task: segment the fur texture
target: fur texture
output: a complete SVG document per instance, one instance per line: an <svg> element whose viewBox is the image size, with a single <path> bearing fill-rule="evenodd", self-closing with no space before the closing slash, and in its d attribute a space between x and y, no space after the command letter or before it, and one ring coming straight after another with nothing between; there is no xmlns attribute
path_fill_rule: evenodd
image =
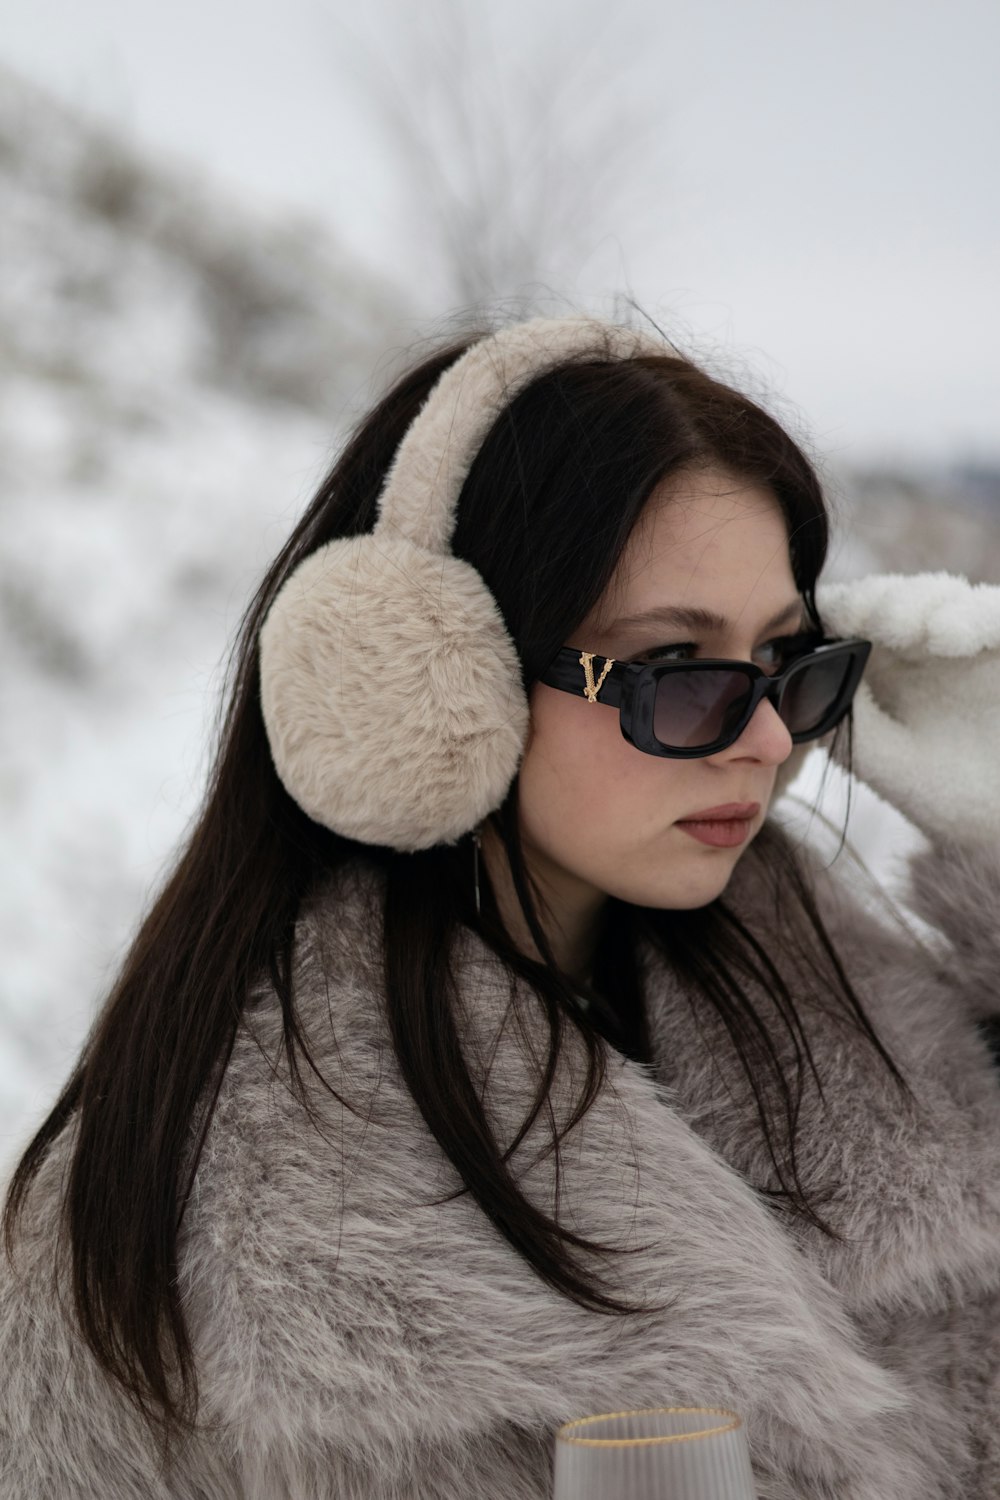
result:
<svg viewBox="0 0 1000 1500"><path fill-rule="evenodd" d="M476 454L499 413L520 390L550 367L588 358L609 360L671 349L659 338L601 321L569 317L518 324L474 345L442 375L400 444L380 498L378 521L371 535L330 542L304 561L276 596L260 633L261 708L276 769L287 791L318 823L353 838L409 851L458 840L500 804L517 771L527 734L528 710L519 661L498 607L478 573L449 554L458 496Z"/></svg>
<svg viewBox="0 0 1000 1500"><path fill-rule="evenodd" d="M857 774L930 836L996 848L1000 841L1000 793L996 773L996 747L1000 740L1000 585L972 584L963 576L940 573L871 575L851 583L825 584L816 591L820 612L836 635L870 638L875 644L854 704Z"/></svg>
<svg viewBox="0 0 1000 1500"><path fill-rule="evenodd" d="M520 761L529 719L519 659L494 599L472 567L453 556L420 551L412 543L375 534L334 541L305 559L284 587L280 609L272 608L260 636L262 705L275 766L289 794L318 822L358 840L410 850L456 841L502 801Z"/></svg>
<svg viewBox="0 0 1000 1500"><path fill-rule="evenodd" d="M360 864L320 888L299 921L295 974L305 1030L327 1080L352 1106L346 1110L307 1073L318 1132L288 1091L277 1004L263 987L247 1007L185 1221L179 1275L211 1430L191 1445L170 1476L159 1476L137 1423L97 1374L49 1289L55 1214L69 1140L53 1151L35 1191L14 1277L5 1264L0 1285L0 1497L4 1500L372 1500L541 1500L549 1493L552 1432L565 1419L601 1411L660 1404L725 1405L745 1417L759 1500L994 1500L1000 1492L1000 1085L975 1022L997 1004L999 856L942 845L914 859L914 905L942 934L929 949L875 919L835 871L812 868L818 897L873 1022L918 1096L910 1106L855 1032L832 1014L803 964L797 1002L823 1082L824 1101L807 1078L799 1168L809 1188L829 1187L828 1215L849 1240L836 1246L776 1216L754 1188L772 1180L748 1088L717 1022L651 951L641 960L657 1058L651 1070L615 1057L599 1101L565 1141L559 1212L576 1230L630 1252L605 1264L613 1287L648 1309L623 1318L586 1313L541 1283L465 1196L447 1199L457 1182L397 1075L386 1030L378 951L381 878ZM507 1015L507 983L480 941L463 932L455 954L464 1046L501 1143L511 1139L534 1087L536 1063ZM766 944L785 944L785 928L751 846L737 867L727 894ZM551 1208L557 1187L537 1129L511 1158L525 1191ZM569 1048L552 1093L557 1119L570 1109L583 1065L579 1045Z"/></svg>

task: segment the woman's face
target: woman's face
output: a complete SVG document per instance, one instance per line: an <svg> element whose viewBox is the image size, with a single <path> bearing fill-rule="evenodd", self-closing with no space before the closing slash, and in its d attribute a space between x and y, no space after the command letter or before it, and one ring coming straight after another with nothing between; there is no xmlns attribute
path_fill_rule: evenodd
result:
<svg viewBox="0 0 1000 1500"><path fill-rule="evenodd" d="M555 910L595 908L608 894L642 906L695 909L719 896L766 816L778 768L793 750L790 734L769 702L761 703L739 740L715 754L687 761L653 756L637 750L622 736L617 709L537 683L530 694L531 728L519 775L521 825L526 857ZM773 493L717 468L675 476L654 492L625 549L615 582L565 644L624 661L642 656L672 661L716 657L753 661L771 671L778 661L768 642L802 629L806 611L792 575L785 521ZM746 842L731 848L705 845L678 826L679 821L721 804L759 802ZM721 617L718 627L709 630L637 617L668 608L696 608Z"/></svg>

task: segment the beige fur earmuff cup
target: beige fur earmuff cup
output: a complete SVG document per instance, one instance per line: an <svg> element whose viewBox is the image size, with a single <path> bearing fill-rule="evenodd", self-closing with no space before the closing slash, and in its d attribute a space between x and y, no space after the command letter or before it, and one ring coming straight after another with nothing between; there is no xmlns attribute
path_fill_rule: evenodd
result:
<svg viewBox="0 0 1000 1500"><path fill-rule="evenodd" d="M271 752L280 780L294 800L317 822L344 836L408 851L456 841L501 803L518 769L530 720L519 660L496 603L475 568L451 555L433 555L405 540L376 533L332 541L307 558L288 579L271 606L260 633L261 704Z"/></svg>

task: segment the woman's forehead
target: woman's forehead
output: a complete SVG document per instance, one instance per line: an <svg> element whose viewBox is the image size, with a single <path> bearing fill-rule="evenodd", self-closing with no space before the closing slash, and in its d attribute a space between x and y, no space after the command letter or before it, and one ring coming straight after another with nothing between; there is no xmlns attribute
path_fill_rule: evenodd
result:
<svg viewBox="0 0 1000 1500"><path fill-rule="evenodd" d="M659 614L661 624L683 628L685 613L691 626L715 633L752 619L754 627L763 627L798 598L791 562L785 518L774 494L767 488L712 470L675 481L653 493L623 552L613 578L593 616L602 628L642 624L641 615Z"/></svg>

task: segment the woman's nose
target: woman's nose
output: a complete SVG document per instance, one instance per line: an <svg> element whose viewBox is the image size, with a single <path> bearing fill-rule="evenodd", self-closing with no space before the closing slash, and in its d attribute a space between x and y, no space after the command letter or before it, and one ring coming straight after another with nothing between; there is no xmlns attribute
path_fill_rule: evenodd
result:
<svg viewBox="0 0 1000 1500"><path fill-rule="evenodd" d="M773 705L766 699L759 704L740 737L722 753L731 757L750 756L767 764L779 765L787 759L793 748L791 733Z"/></svg>

